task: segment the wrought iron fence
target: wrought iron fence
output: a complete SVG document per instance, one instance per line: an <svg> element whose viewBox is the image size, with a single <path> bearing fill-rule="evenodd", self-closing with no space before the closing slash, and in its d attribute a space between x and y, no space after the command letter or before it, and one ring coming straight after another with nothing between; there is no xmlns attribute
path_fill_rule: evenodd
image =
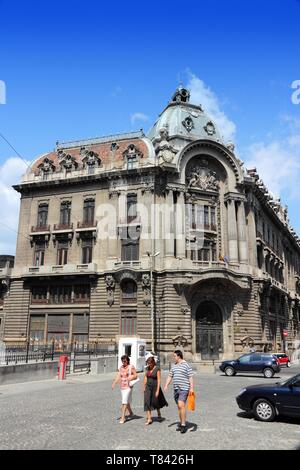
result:
<svg viewBox="0 0 300 470"><path fill-rule="evenodd" d="M26 342L26 343L10 344L6 346L3 359L6 364L28 363L30 361L39 362L49 360L53 361L58 359L60 355L65 354L69 356L69 360L77 360L78 364L82 362L90 363L90 357L107 356L116 356L118 353L118 349L116 344L84 343L70 343L59 345L54 343L47 344Z"/></svg>

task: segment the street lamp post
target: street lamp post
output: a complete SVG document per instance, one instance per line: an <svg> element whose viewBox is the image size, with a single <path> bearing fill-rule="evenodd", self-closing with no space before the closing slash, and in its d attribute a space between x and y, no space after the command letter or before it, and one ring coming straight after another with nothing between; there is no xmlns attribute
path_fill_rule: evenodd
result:
<svg viewBox="0 0 300 470"><path fill-rule="evenodd" d="M153 272L153 259L160 254L160 252L154 253L156 254L151 254L150 252L146 252L149 258L150 275L150 279L151 293L150 291L151 297L151 351L154 352L154 342L155 344L154 337L154 293Z"/></svg>

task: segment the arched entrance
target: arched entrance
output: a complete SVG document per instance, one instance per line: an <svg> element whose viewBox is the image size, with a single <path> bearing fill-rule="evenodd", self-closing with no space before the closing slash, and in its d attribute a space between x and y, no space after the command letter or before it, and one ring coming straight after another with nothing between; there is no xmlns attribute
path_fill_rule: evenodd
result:
<svg viewBox="0 0 300 470"><path fill-rule="evenodd" d="M203 301L198 307L196 311L196 353L201 353L201 360L208 360L219 359L219 355L223 352L223 325L222 312L216 303L212 301Z"/></svg>

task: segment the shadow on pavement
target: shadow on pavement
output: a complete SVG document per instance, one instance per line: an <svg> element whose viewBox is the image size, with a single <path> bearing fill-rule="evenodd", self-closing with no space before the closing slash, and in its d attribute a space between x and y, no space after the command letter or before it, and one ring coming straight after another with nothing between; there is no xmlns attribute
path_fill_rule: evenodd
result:
<svg viewBox="0 0 300 470"><path fill-rule="evenodd" d="M195 423L190 422L186 422L187 432L194 432L198 429L198 425ZM172 423L167 427L177 426L180 423L177 421Z"/></svg>
<svg viewBox="0 0 300 470"><path fill-rule="evenodd" d="M276 416L275 420L273 421L282 423L299 425L300 423L300 418L298 417L292 417L282 416L278 415L280 416ZM239 412L238 414L237 412L237 417L243 418L246 419L255 419L253 414L250 412ZM256 420L258 423L263 421Z"/></svg>

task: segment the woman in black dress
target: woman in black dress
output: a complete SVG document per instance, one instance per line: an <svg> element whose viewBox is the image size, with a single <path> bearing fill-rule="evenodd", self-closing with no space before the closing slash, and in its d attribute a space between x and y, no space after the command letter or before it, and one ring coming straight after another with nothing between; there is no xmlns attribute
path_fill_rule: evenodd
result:
<svg viewBox="0 0 300 470"><path fill-rule="evenodd" d="M168 405L167 401L166 401L160 386L161 384L161 372L159 368L156 364L154 357L150 357L146 360L147 368L145 373L144 382L144 411L146 411L146 416L147 418L146 425L152 424L152 418L151 411L157 409L158 421L161 422L162 420L160 409Z"/></svg>

